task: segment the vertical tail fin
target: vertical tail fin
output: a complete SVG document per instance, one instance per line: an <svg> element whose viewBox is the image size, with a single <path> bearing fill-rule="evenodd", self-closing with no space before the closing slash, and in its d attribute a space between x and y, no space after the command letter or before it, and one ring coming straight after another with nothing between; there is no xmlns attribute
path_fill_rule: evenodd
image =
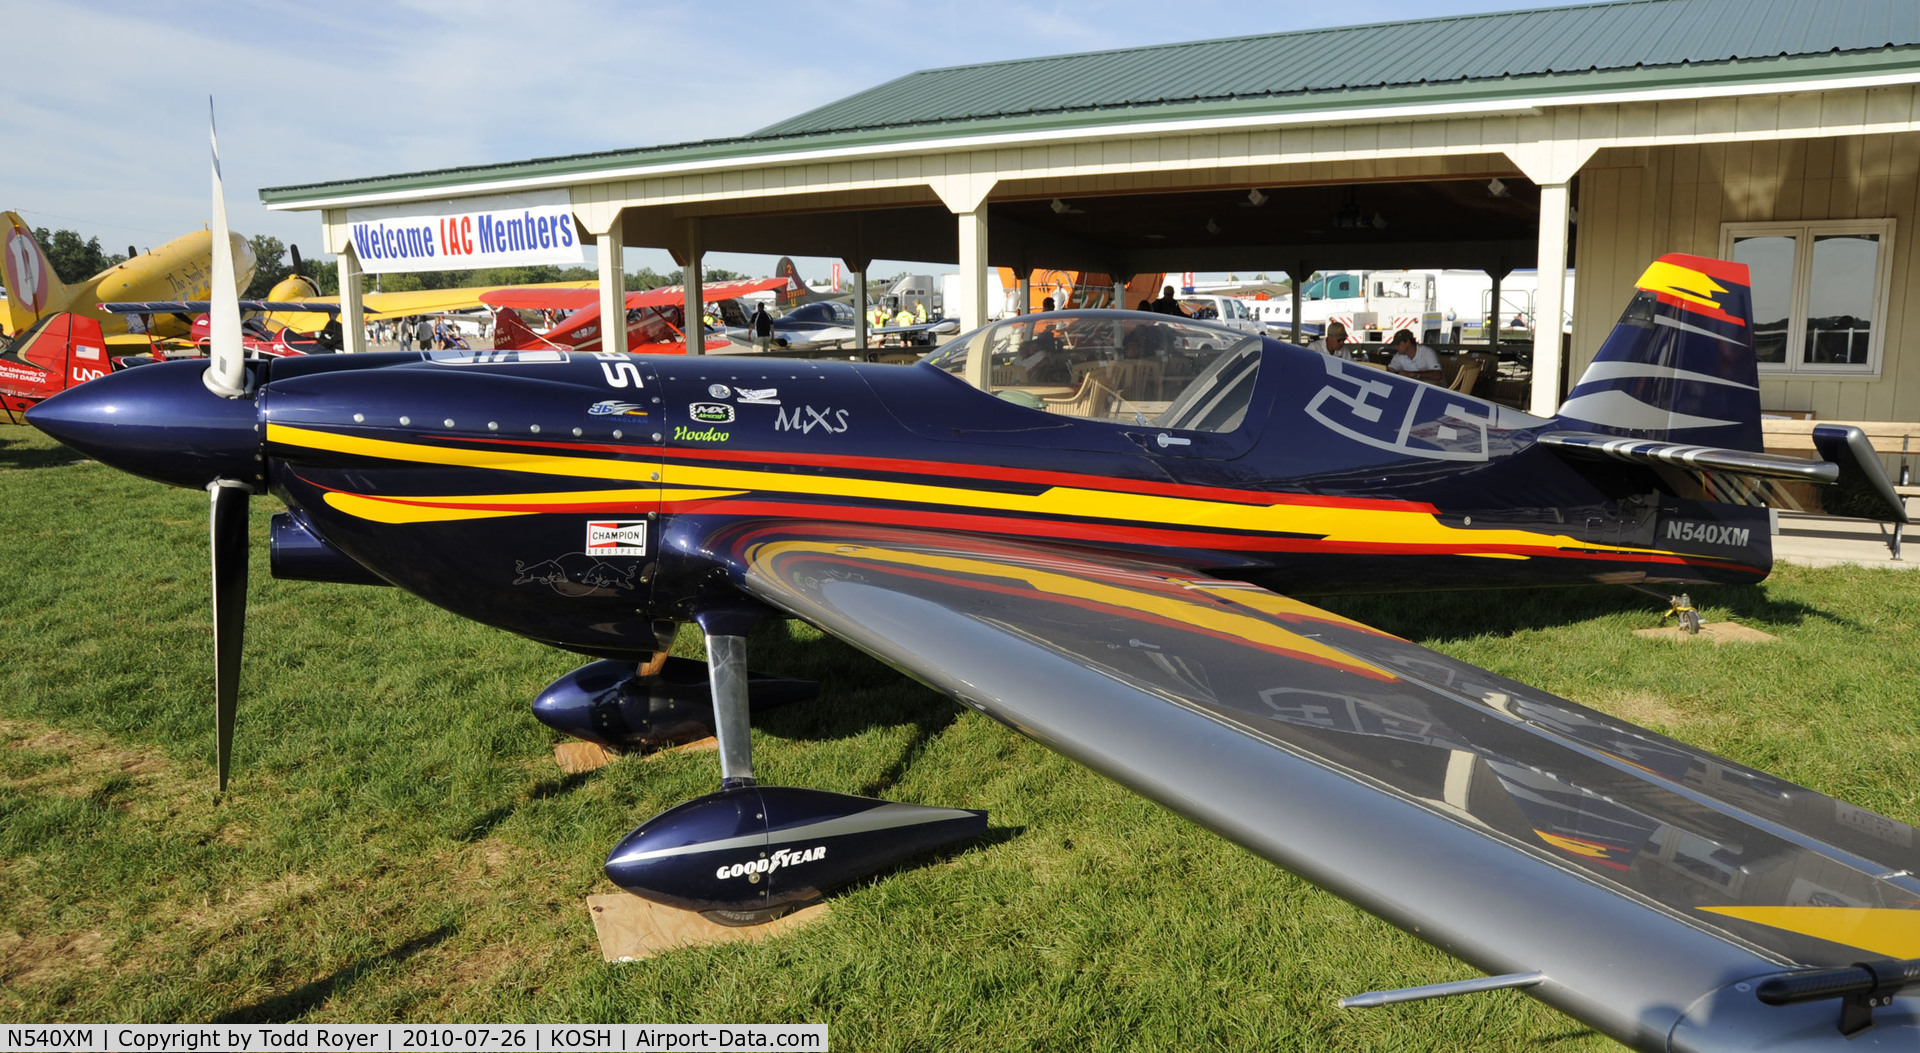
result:
<svg viewBox="0 0 1920 1053"><path fill-rule="evenodd" d="M16 213L0 213L0 278L4 278L9 331L20 335L45 314L63 308L71 297L68 288L61 282L30 229Z"/></svg>
<svg viewBox="0 0 1920 1053"><path fill-rule="evenodd" d="M790 308L819 298L797 272L797 268L791 259L783 256L777 263L773 276L787 279L788 283L784 288L778 290L775 295L775 303L782 308Z"/></svg>
<svg viewBox="0 0 1920 1053"><path fill-rule="evenodd" d="M1555 418L1572 428L1615 435L1757 452L1763 449L1749 274L1744 264L1671 253L1652 263L1638 281L1632 301Z"/></svg>
<svg viewBox="0 0 1920 1053"><path fill-rule="evenodd" d="M518 311L512 308L496 308L494 312L493 333L493 348L498 349L531 349L553 345L545 341L524 322Z"/></svg>
<svg viewBox="0 0 1920 1053"><path fill-rule="evenodd" d="M18 411L75 385L104 375L112 369L98 321L64 312L48 312L9 346L0 343L0 398L9 412Z"/></svg>

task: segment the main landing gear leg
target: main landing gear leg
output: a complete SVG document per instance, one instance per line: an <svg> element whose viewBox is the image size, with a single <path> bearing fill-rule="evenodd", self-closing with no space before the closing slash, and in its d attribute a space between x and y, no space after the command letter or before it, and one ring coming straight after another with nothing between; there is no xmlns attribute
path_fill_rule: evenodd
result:
<svg viewBox="0 0 1920 1053"><path fill-rule="evenodd" d="M755 786L751 752L746 638L742 635L718 635L708 632L706 639L710 684L713 702L715 733L719 746L723 790Z"/></svg>
<svg viewBox="0 0 1920 1053"><path fill-rule="evenodd" d="M722 779L719 791L666 810L635 829L609 854L604 872L617 885L631 893L729 925L757 925L818 900L824 892L940 846L981 835L987 826L985 812L906 804L802 788L758 785L752 766L745 633L761 613L728 609L694 616L706 636L710 689Z"/></svg>

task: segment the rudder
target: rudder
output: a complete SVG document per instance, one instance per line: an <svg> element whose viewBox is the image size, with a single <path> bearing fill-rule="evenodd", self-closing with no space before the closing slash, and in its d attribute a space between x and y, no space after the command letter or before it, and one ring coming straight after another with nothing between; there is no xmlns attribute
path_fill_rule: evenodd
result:
<svg viewBox="0 0 1920 1053"><path fill-rule="evenodd" d="M10 344L0 341L0 401L9 417L72 386L104 375L112 369L99 323L93 319L64 312L48 312Z"/></svg>
<svg viewBox="0 0 1920 1053"><path fill-rule="evenodd" d="M1572 429L1629 437L1757 452L1763 449L1749 273L1745 264L1673 253L1657 259L1637 281L1634 298L1555 418Z"/></svg>
<svg viewBox="0 0 1920 1053"><path fill-rule="evenodd" d="M60 280L31 230L15 212L0 213L5 228L0 234L0 280L4 280L9 332L21 335L44 315L65 305L70 296L68 288Z"/></svg>
<svg viewBox="0 0 1920 1053"><path fill-rule="evenodd" d="M533 331L523 320L515 308L497 308L494 312L493 337L493 348L511 350L556 346Z"/></svg>
<svg viewBox="0 0 1920 1053"><path fill-rule="evenodd" d="M782 256L776 265L773 277L788 279L788 285L775 293L775 303L782 308L788 308L808 302L816 298L811 288L797 272L797 268L791 258Z"/></svg>

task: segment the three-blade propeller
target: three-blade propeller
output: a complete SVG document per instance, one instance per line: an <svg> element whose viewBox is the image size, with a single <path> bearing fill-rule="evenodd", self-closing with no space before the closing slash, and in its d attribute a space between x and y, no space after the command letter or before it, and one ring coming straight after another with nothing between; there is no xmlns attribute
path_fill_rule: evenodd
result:
<svg viewBox="0 0 1920 1053"><path fill-rule="evenodd" d="M225 793L229 774L244 630L248 568L248 481L220 477L207 485L211 496L210 535L212 600L214 619L218 790ZM212 99L208 99L212 161L212 271L209 310L209 364L202 379L209 390L227 399L249 398L250 394L242 347L238 292L225 206Z"/></svg>

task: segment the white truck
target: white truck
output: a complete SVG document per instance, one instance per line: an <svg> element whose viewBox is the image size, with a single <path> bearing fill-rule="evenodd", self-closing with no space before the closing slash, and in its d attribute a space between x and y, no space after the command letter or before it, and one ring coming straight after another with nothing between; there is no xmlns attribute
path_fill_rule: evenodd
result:
<svg viewBox="0 0 1920 1053"><path fill-rule="evenodd" d="M1301 320L1304 336L1320 336L1328 322L1341 321L1355 340L1373 345L1387 342L1398 329L1408 329L1423 341L1483 340L1482 326L1495 318L1504 330L1531 331L1534 325L1533 307L1539 281L1536 270L1514 271L1502 279L1498 311L1491 304L1492 280L1484 271L1460 270L1394 270L1322 273L1303 286ZM1292 323L1290 298L1282 297L1258 303L1255 314L1272 331L1284 335ZM1569 276L1563 303L1572 305L1573 278ZM1570 317L1563 312L1562 329L1570 325Z"/></svg>
<svg viewBox="0 0 1920 1053"><path fill-rule="evenodd" d="M1206 320L1253 333L1265 333L1267 325L1256 317L1249 302L1233 297L1208 293L1190 293L1178 297L1177 302L1189 317Z"/></svg>

